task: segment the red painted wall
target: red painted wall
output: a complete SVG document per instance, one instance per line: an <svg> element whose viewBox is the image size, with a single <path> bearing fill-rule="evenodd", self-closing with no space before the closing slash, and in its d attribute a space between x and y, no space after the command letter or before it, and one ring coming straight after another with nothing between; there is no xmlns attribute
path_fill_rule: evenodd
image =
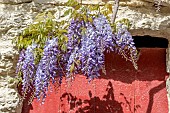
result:
<svg viewBox="0 0 170 113"><path fill-rule="evenodd" d="M131 62L127 62L118 55L112 53L106 54L106 71L107 75L103 75L98 79L96 79L89 84L88 81L83 75L77 75L75 80L69 87L64 80L58 91L53 90L53 92L49 92L47 97L45 103L42 105L34 99L32 105L28 106L25 101L22 113L168 113L168 104L166 92L166 87L165 80L168 75L166 72L165 55L165 49L161 49L157 48L149 49L141 49L141 54L138 62L139 70L136 71L132 65Z"/></svg>

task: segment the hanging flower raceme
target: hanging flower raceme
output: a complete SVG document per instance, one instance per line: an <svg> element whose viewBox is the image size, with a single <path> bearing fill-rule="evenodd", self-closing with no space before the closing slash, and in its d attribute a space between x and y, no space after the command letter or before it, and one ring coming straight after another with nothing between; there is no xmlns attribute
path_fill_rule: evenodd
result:
<svg viewBox="0 0 170 113"><path fill-rule="evenodd" d="M22 67L24 59L25 59L25 51L26 50L22 49L19 55L19 57L16 69L16 74L19 75L20 75L20 73L22 69L21 67Z"/></svg>
<svg viewBox="0 0 170 113"><path fill-rule="evenodd" d="M68 52L67 52L69 55L75 50L73 49L79 45L79 40L81 39L82 35L82 29L80 28L84 27L84 21L81 21L77 19L78 20L73 20L75 19L71 20L70 25L68 29L68 36L67 34L68 38L68 43L67 44Z"/></svg>
<svg viewBox="0 0 170 113"><path fill-rule="evenodd" d="M102 40L104 45L102 45L106 48L103 48L109 50L113 51L115 49L113 49L115 46L114 42L115 36L112 31L112 29L107 19L104 15L99 15L98 17L94 19L93 23L95 27L97 34L98 32L98 37L99 37L98 39L99 41Z"/></svg>
<svg viewBox="0 0 170 113"><path fill-rule="evenodd" d="M134 44L135 44L131 35L129 31L128 33L127 27L124 25L120 23L118 23L117 26L117 30L116 37L115 41L117 46L116 48L119 54L121 54L125 58L133 63L133 64L136 70L138 68L137 65L137 50Z"/></svg>
<svg viewBox="0 0 170 113"><path fill-rule="evenodd" d="M44 49L43 55L39 63L36 73L35 85L36 93L35 91L35 95L39 100L42 96L42 99L45 99L46 95L47 90L48 92L48 88L50 81L51 78L53 83L55 82L56 75L57 77L56 73L58 69L57 66L57 55L61 53L60 52L58 49L58 40L57 38L53 38L53 39L47 41L45 46Z"/></svg>
<svg viewBox="0 0 170 113"><path fill-rule="evenodd" d="M81 29L84 25L84 21L81 21L77 19L78 20L72 19L74 20L71 20L68 30L68 36L67 34L68 39L67 46L67 52L65 56L67 61L66 70L67 71L66 74L66 78L70 80L74 79L72 77L73 73L74 75L77 71L77 69L75 65L75 62L78 55L79 43L80 45L79 40L81 39L82 35L82 29Z"/></svg>
<svg viewBox="0 0 170 113"><path fill-rule="evenodd" d="M104 40L100 37L99 33L91 23L87 23L86 26L86 31L83 37L82 38L81 43L81 47L79 51L80 53L79 61L81 61L81 71L82 71L85 76L86 74L90 81L99 76L100 76L99 71L104 65L104 48Z"/></svg>
<svg viewBox="0 0 170 113"><path fill-rule="evenodd" d="M25 51L23 50L21 51L19 59L17 66L17 73L20 73L21 71L22 75L22 79L23 77L22 84L22 89L23 97L25 97L27 92L30 92L34 90L33 83L34 85L35 76L34 76L36 68L34 61L35 57L34 59L34 49L36 48L36 44L32 44L30 47L29 45Z"/></svg>

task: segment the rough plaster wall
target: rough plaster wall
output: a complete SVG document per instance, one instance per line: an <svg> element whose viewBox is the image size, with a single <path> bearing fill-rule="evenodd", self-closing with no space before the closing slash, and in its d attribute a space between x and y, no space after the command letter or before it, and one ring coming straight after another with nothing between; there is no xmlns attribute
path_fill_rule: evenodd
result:
<svg viewBox="0 0 170 113"><path fill-rule="evenodd" d="M21 33L24 28L33 22L34 17L40 12L51 10L50 11L56 12L56 16L59 13L57 8L60 4L64 5L67 0L0 0L0 93L0 113L20 113L22 105L20 101L20 97L17 91L17 87L15 82L11 82L12 79L16 77L15 74L15 69L18 56L18 52L17 51L12 43L12 39L20 33ZM170 39L170 0L164 0L162 8L160 12L156 12L154 6L153 0L121 0L120 5L116 21L122 18L127 18L131 21L132 25L131 30L132 35L148 35L167 38ZM107 0L83 0L83 3L86 4L102 2L114 2Z"/></svg>

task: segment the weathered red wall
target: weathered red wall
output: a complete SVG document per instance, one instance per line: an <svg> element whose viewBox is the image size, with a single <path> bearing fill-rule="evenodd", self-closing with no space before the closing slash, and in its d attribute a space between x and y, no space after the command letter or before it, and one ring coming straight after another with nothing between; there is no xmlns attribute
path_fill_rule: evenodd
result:
<svg viewBox="0 0 170 113"><path fill-rule="evenodd" d="M62 84L58 91L49 92L44 105L39 104L35 99L31 106L24 105L22 113L168 113L168 104L166 92L166 87L165 80L168 75L166 72L165 57L165 49L153 48L155 49L141 49L141 54L138 62L139 70L135 70L130 62L127 62L118 55L111 53L106 55L106 69L107 75L103 75L98 79L96 79L89 84L88 81L85 77L81 75L77 75L75 81L69 87L64 80Z"/></svg>

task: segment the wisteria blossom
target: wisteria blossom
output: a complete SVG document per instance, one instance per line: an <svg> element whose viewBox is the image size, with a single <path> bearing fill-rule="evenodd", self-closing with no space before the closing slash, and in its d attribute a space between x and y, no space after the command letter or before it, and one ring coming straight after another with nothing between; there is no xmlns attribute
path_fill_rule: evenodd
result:
<svg viewBox="0 0 170 113"><path fill-rule="evenodd" d="M39 100L42 96L44 100L45 96L46 98L46 93L48 90L49 83L51 78L54 83L55 81L56 74L57 68L57 55L58 55L60 51L58 49L58 42L57 38L53 38L53 39L47 41L45 46L44 49L43 56L40 61L39 65L38 65L35 77L36 78L35 81L35 88L36 90L35 95Z"/></svg>
<svg viewBox="0 0 170 113"><path fill-rule="evenodd" d="M120 23L117 24L117 29L115 43L116 41L117 48L116 48L119 54L123 55L127 60L131 61L136 69L138 68L137 65L137 50L135 46L135 44L133 40L132 35L128 31L126 26Z"/></svg>
<svg viewBox="0 0 170 113"><path fill-rule="evenodd" d="M34 73L35 75L36 67L34 61L35 57L34 56L34 49L36 48L36 44L31 44L33 45L28 46L26 50L25 51L23 50L21 51L18 64L17 65L17 72L18 74L20 70L21 71L23 76L22 85L22 91L24 97L28 91L29 92L30 92L35 88L33 87L35 78Z"/></svg>

